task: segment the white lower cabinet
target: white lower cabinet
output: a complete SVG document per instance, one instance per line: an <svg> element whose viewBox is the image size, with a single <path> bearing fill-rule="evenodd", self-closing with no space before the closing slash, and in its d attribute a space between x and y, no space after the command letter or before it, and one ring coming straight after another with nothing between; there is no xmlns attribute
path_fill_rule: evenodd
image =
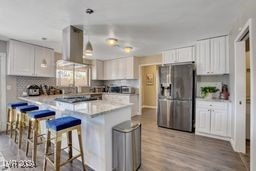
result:
<svg viewBox="0 0 256 171"><path fill-rule="evenodd" d="M209 111L209 109L203 108L199 108L198 110L197 108L196 116L197 114L196 121L196 131L203 133L210 133L210 125L211 119L210 121L211 116L209 115L211 115Z"/></svg>
<svg viewBox="0 0 256 171"><path fill-rule="evenodd" d="M231 114L229 109L230 107L230 103L228 102L215 102L209 101L197 100L196 105L196 134L202 135L225 140L229 140L230 136L230 132L231 128L230 129L231 121Z"/></svg>
<svg viewBox="0 0 256 171"><path fill-rule="evenodd" d="M225 109L212 109L211 112L211 134L223 136L227 136L228 117L228 111Z"/></svg>

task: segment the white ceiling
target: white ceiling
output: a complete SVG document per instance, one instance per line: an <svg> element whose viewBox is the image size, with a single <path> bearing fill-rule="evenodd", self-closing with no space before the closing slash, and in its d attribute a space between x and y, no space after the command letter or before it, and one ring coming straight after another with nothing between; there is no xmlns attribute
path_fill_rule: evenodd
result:
<svg viewBox="0 0 256 171"><path fill-rule="evenodd" d="M240 6L245 0L0 0L0 39L7 39L12 38L50 47L54 48L57 51L61 52L62 33L62 29L69 25L76 25L81 27L87 24L88 15L84 12L88 8L94 9L95 13L90 16L89 29L90 38L94 49L94 57L100 59L116 58L126 56L120 49L108 47L105 43L105 39L109 37L114 37L120 40L121 46L130 45L135 48L131 55L138 56L154 55L159 53L163 50L189 45L199 39L220 35L227 34L232 27L238 14ZM49 39L42 42L41 37L45 37Z"/></svg>

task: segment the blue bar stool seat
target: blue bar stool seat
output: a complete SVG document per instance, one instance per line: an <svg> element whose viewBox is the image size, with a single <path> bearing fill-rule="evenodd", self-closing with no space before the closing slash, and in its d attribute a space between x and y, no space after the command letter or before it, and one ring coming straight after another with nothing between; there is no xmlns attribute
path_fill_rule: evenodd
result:
<svg viewBox="0 0 256 171"><path fill-rule="evenodd" d="M77 118L69 116L59 118L47 121L46 123L47 131L47 140L45 150L45 156L44 161L43 170L46 171L47 161L54 166L55 171L60 171L60 167L66 164L66 163L71 162L75 159L79 157L81 157L82 161L83 169L85 171L84 157L82 144L81 129L81 120ZM65 162L61 163L60 164L61 158L61 146L62 136L63 134L67 134L68 149L69 157ZM75 156L73 156L72 151L75 147L72 147L72 131L74 130L78 131L77 132L79 144L79 154ZM53 162L50 158L51 154L48 153L50 141L51 139L51 134L53 134L55 138L54 139L55 143L54 152L54 159Z"/></svg>
<svg viewBox="0 0 256 171"><path fill-rule="evenodd" d="M7 115L6 129L6 133L7 135L9 130L10 132L10 137L12 138L14 127L16 121L15 120L16 111L16 107L25 106L29 104L25 102L17 102L15 103L10 103L8 104ZM10 127L10 131L9 129Z"/></svg>
<svg viewBox="0 0 256 171"><path fill-rule="evenodd" d="M19 136L18 145L20 150L21 146L22 138L23 128L26 124L26 116L27 112L33 111L34 110L38 110L39 108L38 106L34 105L29 105L25 106L22 106L16 107L16 127L15 132L16 130L15 135L15 143L17 139L17 135Z"/></svg>
<svg viewBox="0 0 256 171"><path fill-rule="evenodd" d="M40 121L47 121L55 118L55 111L49 110L38 110L29 112L28 113L29 122L27 139L26 150L26 156L28 155L29 145L31 143L33 148L32 149L32 160L35 164L36 163L37 145L44 143L42 142L38 142L38 137L42 138L44 134L39 135L40 130L39 128L40 124L39 126ZM31 136L31 129L33 133L32 139ZM32 127L33 124L33 129Z"/></svg>

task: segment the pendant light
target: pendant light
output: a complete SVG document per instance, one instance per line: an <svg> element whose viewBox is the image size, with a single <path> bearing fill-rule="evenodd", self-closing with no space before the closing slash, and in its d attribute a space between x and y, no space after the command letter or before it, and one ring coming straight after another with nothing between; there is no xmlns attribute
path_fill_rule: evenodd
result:
<svg viewBox="0 0 256 171"><path fill-rule="evenodd" d="M92 56L93 52L93 48L91 43L89 39L89 30L88 32L89 28L88 30L89 20L89 15L93 13L94 11L91 9L87 9L86 12L88 15L87 31L88 37L88 41L85 48L85 54L84 52L85 56L84 57L88 56Z"/></svg>

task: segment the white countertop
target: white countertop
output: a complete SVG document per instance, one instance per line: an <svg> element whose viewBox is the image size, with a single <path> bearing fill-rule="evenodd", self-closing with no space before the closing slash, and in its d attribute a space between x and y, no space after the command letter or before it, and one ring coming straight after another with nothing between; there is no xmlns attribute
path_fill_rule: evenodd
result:
<svg viewBox="0 0 256 171"><path fill-rule="evenodd" d="M217 102L224 102L229 103L232 101L230 100L225 100L216 98L210 99L203 98L197 97L196 100L204 101Z"/></svg>
<svg viewBox="0 0 256 171"><path fill-rule="evenodd" d="M19 97L20 100L23 100L32 103L36 105L45 105L55 110L69 112L80 114L84 115L84 116L92 118L103 114L107 114L109 112L123 108L128 107L134 105L130 103L124 104L103 100L88 101L84 102L74 103L73 104L56 101L55 102L55 98L59 97L63 97L63 95L54 95L52 96L46 96L26 97ZM67 96L66 94L65 97Z"/></svg>
<svg viewBox="0 0 256 171"><path fill-rule="evenodd" d="M106 95L110 94L108 95L114 95L127 96L138 96L138 94L131 94L117 93L105 92L101 93Z"/></svg>

